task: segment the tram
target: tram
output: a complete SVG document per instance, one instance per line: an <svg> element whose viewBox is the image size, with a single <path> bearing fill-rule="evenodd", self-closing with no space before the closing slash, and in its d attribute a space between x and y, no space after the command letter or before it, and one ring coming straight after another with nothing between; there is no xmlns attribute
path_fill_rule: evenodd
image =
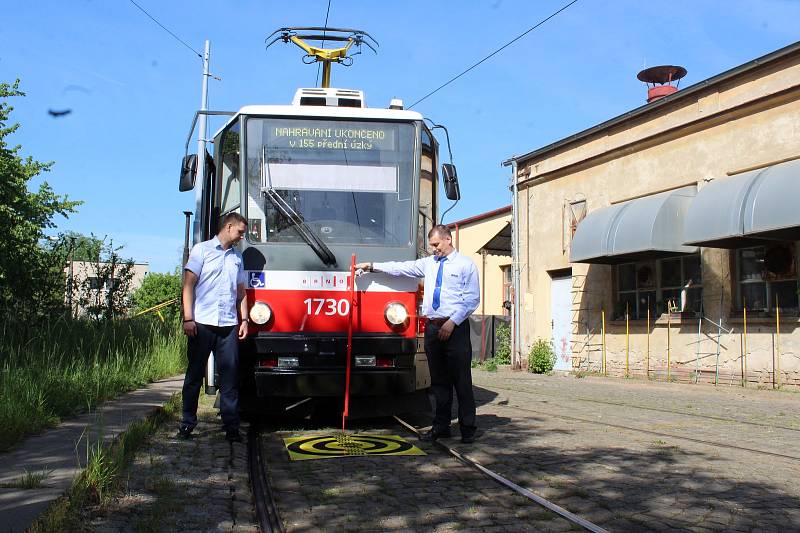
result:
<svg viewBox="0 0 800 533"><path fill-rule="evenodd" d="M249 337L240 345L241 403L256 409L287 409L311 399L323 404L340 405L333 399L344 396L348 329L352 314L351 372L349 390L354 407L357 401L386 412L407 410L431 384L423 346L424 320L419 315L422 288L417 280L394 278L377 272L351 279L352 254L365 261L406 261L427 255L427 231L438 221L439 144L420 113L404 109L402 101L394 100L385 108L367 107L363 91L330 87L330 64L352 61L347 51L364 43L369 36L363 31L328 28L281 28L275 41L294 42L324 66L321 87L298 89L290 105L248 105L233 113L213 137L213 153L206 153L203 183L197 183L198 156L184 156L179 190L197 190L194 242L212 238L222 217L231 212L241 213L248 221L247 235L240 243L246 274L250 322ZM460 197L455 166L444 164L442 174L447 199L456 200ZM326 40L344 42L342 48L326 49L309 45L322 29ZM207 373L206 392L215 393L213 369ZM355 283L352 301L348 296L348 283Z"/></svg>

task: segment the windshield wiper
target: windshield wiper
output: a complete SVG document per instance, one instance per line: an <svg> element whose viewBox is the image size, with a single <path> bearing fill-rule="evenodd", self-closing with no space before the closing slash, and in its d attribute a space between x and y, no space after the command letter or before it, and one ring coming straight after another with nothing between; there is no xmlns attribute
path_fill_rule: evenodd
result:
<svg viewBox="0 0 800 533"><path fill-rule="evenodd" d="M336 257L330 249L305 222L302 216L293 209L289 203L278 194L276 190L272 187L271 180L267 178L267 161L266 146L263 145L261 159L261 177L262 191L266 197L270 200L278 212L295 227L298 232L303 239L319 257L325 265L330 266L337 265Z"/></svg>

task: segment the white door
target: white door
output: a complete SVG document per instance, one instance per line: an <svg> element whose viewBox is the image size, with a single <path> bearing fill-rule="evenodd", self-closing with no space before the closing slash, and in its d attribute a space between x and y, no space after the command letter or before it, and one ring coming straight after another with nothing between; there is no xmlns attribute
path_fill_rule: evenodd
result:
<svg viewBox="0 0 800 533"><path fill-rule="evenodd" d="M556 357L555 370L572 371L571 356L571 290L572 282L571 277L565 277L551 278L551 309L552 331L552 341Z"/></svg>

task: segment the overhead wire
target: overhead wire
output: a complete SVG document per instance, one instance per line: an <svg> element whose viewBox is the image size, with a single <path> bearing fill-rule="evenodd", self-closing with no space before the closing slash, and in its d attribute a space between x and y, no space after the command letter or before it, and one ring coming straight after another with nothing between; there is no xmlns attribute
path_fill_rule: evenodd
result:
<svg viewBox="0 0 800 533"><path fill-rule="evenodd" d="M331 2L331 0L328 0L328 2L326 14L324 27L327 28ZM318 62L318 68L315 82L315 86L318 85L321 67L321 63ZM324 46L324 41L325 43L324 37L321 43L321 46ZM323 38L326 34L326 30L323 30Z"/></svg>
<svg viewBox="0 0 800 533"><path fill-rule="evenodd" d="M414 106L423 101L469 72L475 68L500 52L532 31L536 29L574 4L579 0L573 0L537 23L513 39L502 46L449 80L424 96L411 104L407 109L413 108Z"/></svg>
<svg viewBox="0 0 800 533"><path fill-rule="evenodd" d="M143 8L139 4L133 0L128 0L141 11L154 22L174 38L202 59L203 57L201 53L200 53L189 45L174 33L167 28L151 15Z"/></svg>

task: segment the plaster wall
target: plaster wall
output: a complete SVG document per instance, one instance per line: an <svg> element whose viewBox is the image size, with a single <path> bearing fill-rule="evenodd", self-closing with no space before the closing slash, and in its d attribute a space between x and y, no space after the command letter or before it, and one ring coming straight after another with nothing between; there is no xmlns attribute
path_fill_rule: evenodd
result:
<svg viewBox="0 0 800 533"><path fill-rule="evenodd" d="M602 369L602 310L606 313L605 349L607 370L611 374L637 374L666 378L668 358L670 379L740 382L745 363L742 319L731 306L734 285L731 279L731 252L722 249L702 248L704 321L698 330L697 318L654 316L648 326L645 320L632 320L628 323L612 320L615 298L612 266L569 263L569 242L564 243L564 205L585 198L587 212L633 198L692 184L702 187L710 180L726 179L728 175L753 166L765 166L800 155L800 57L794 57L707 90L695 98L689 98L579 143L570 144L519 165L520 191L522 324L523 354L537 338L551 337L550 290L551 274L570 267L573 278L572 301L572 347L574 368ZM779 351L775 318L752 319L748 325L747 348L747 379L769 387L776 380L800 384L800 322L795 315L782 320ZM719 335L717 325L721 317L724 328L733 328L733 333Z"/></svg>
<svg viewBox="0 0 800 533"><path fill-rule="evenodd" d="M457 246L459 252L471 258L478 269L482 293L482 300L476 312L477 314L498 315L504 315L502 290L503 284L502 267L511 265L511 257L486 254L485 264L479 250L484 245L511 221L511 213L505 213L463 225L459 225L457 230L453 228L453 244Z"/></svg>

